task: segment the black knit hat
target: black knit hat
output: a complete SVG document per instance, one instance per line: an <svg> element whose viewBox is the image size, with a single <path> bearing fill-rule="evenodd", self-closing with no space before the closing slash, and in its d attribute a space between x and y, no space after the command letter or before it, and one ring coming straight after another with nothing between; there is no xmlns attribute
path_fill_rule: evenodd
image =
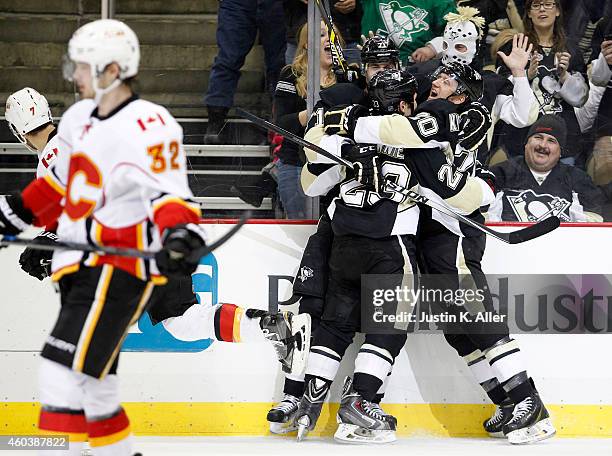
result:
<svg viewBox="0 0 612 456"><path fill-rule="evenodd" d="M527 140L535 134L540 133L548 134L556 138L562 150L566 147L567 128L566 123L562 117L550 114L546 114L538 119L530 128L527 135Z"/></svg>

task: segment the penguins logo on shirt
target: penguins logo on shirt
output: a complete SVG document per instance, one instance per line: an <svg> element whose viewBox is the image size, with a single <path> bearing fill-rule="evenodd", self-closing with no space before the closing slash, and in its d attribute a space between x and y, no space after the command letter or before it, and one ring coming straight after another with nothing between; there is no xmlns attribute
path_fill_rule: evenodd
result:
<svg viewBox="0 0 612 456"><path fill-rule="evenodd" d="M314 275L314 271L310 267L304 266L300 269L298 277L299 279L302 283L304 282L308 279L313 277Z"/></svg>
<svg viewBox="0 0 612 456"><path fill-rule="evenodd" d="M521 192L513 196L505 195L514 213L519 221L524 222L538 222L547 218L553 215L557 216L562 221L569 221L568 209L572 203L565 199L548 194L536 194L533 190L529 189Z"/></svg>
<svg viewBox="0 0 612 456"><path fill-rule="evenodd" d="M397 1L392 1L388 3L380 3L379 8L380 14L387 30L378 30L376 34L389 35L393 40L399 49L405 42L413 42L412 35L419 32L429 30L429 24L424 20L429 12L423 9L409 5L401 7Z"/></svg>

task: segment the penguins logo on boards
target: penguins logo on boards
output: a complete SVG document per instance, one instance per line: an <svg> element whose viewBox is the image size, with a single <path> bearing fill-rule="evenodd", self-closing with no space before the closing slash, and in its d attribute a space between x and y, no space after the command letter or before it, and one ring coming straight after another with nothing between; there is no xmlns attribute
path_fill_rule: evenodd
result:
<svg viewBox="0 0 612 456"><path fill-rule="evenodd" d="M518 220L524 222L538 222L554 215L559 217L561 221L570 221L568 209L572 203L563 198L547 194L536 194L533 190L529 189L521 192L515 195L505 195Z"/></svg>

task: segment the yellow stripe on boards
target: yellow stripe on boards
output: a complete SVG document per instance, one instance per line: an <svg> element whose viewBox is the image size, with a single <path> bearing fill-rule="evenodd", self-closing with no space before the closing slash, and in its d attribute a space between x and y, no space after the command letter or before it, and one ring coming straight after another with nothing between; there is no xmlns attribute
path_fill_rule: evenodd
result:
<svg viewBox="0 0 612 456"><path fill-rule="evenodd" d="M264 418L272 403L160 403L123 403L130 420L132 432L137 435L175 435L179 436L212 435L268 435L268 424ZM481 437L485 435L480 423L494 411L492 405L456 404L385 404L384 409L398 418L398 435L403 436L429 435L445 437ZM559 435L567 437L612 437L612 405L550 405L549 410ZM15 434L19 435L35 434L39 408L37 403L10 402L1 404L0 409L6 412L0 420L0 435ZM335 416L338 404L326 404L313 435L331 436L336 429Z"/></svg>
<svg viewBox="0 0 612 456"><path fill-rule="evenodd" d="M142 403L128 402L122 404L129 418L132 432L137 435L206 436L241 435L269 435L268 422L264 419L272 403L204 403L160 402ZM423 435L446 437L485 437L481 423L493 413L493 405L486 404L383 404L384 409L398 418L398 435L405 437ZM612 405L549 405L548 408L560 437L612 437ZM0 435L36 435L40 404L31 402L0 402ZM331 436L336 428L335 416L339 404L326 404L313 435Z"/></svg>

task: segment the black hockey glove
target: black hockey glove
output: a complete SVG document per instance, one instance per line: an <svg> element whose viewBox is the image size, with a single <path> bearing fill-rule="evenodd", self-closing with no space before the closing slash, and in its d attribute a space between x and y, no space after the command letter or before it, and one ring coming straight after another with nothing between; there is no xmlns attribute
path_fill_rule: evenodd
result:
<svg viewBox="0 0 612 456"><path fill-rule="evenodd" d="M331 135L337 134L346 135L352 138L358 118L369 115L369 109L361 105L355 104L356 105L342 106L338 106L330 109L324 116L324 130L326 134Z"/></svg>
<svg viewBox="0 0 612 456"><path fill-rule="evenodd" d="M481 102L470 102L460 114L460 131L458 137L458 144L465 149L471 151L475 151L487 138L488 131L492 124L491 116L488 109Z"/></svg>
<svg viewBox="0 0 612 456"><path fill-rule="evenodd" d="M366 82L365 77L360 70L350 68L343 72L336 72L336 79L337 83L352 83L363 89L365 89L367 85Z"/></svg>
<svg viewBox="0 0 612 456"><path fill-rule="evenodd" d="M204 231L198 224L180 224L172 228L168 228L164 233L162 240L163 248L154 256L160 273L165 276L176 278L183 278L193 273L197 267L200 258L193 260L189 258L190 254L195 250L206 245Z"/></svg>
<svg viewBox="0 0 612 456"><path fill-rule="evenodd" d="M475 171L474 173L475 177L478 177L485 181L491 188L495 194L495 187L496 177L494 173L487 169L483 167L483 165L477 160L475 167Z"/></svg>
<svg viewBox="0 0 612 456"><path fill-rule="evenodd" d="M28 228L31 224L33 220L33 215L30 210L24 207L21 195L16 195L0 196L0 234L5 235L16 235Z"/></svg>
<svg viewBox="0 0 612 456"><path fill-rule="evenodd" d="M19 261L22 270L41 281L51 275L51 259L53 255L53 252L49 250L42 250L30 247L27 247L20 256ZM44 231L35 238L34 238L33 242L37 244L51 245L57 242L58 238L56 234L52 232Z"/></svg>
<svg viewBox="0 0 612 456"><path fill-rule="evenodd" d="M356 180L363 185L372 187L377 193L383 183L383 179L379 163L379 158L377 152L377 146L370 144L361 144L347 143L342 146L341 153L341 157L353 162L353 170Z"/></svg>

